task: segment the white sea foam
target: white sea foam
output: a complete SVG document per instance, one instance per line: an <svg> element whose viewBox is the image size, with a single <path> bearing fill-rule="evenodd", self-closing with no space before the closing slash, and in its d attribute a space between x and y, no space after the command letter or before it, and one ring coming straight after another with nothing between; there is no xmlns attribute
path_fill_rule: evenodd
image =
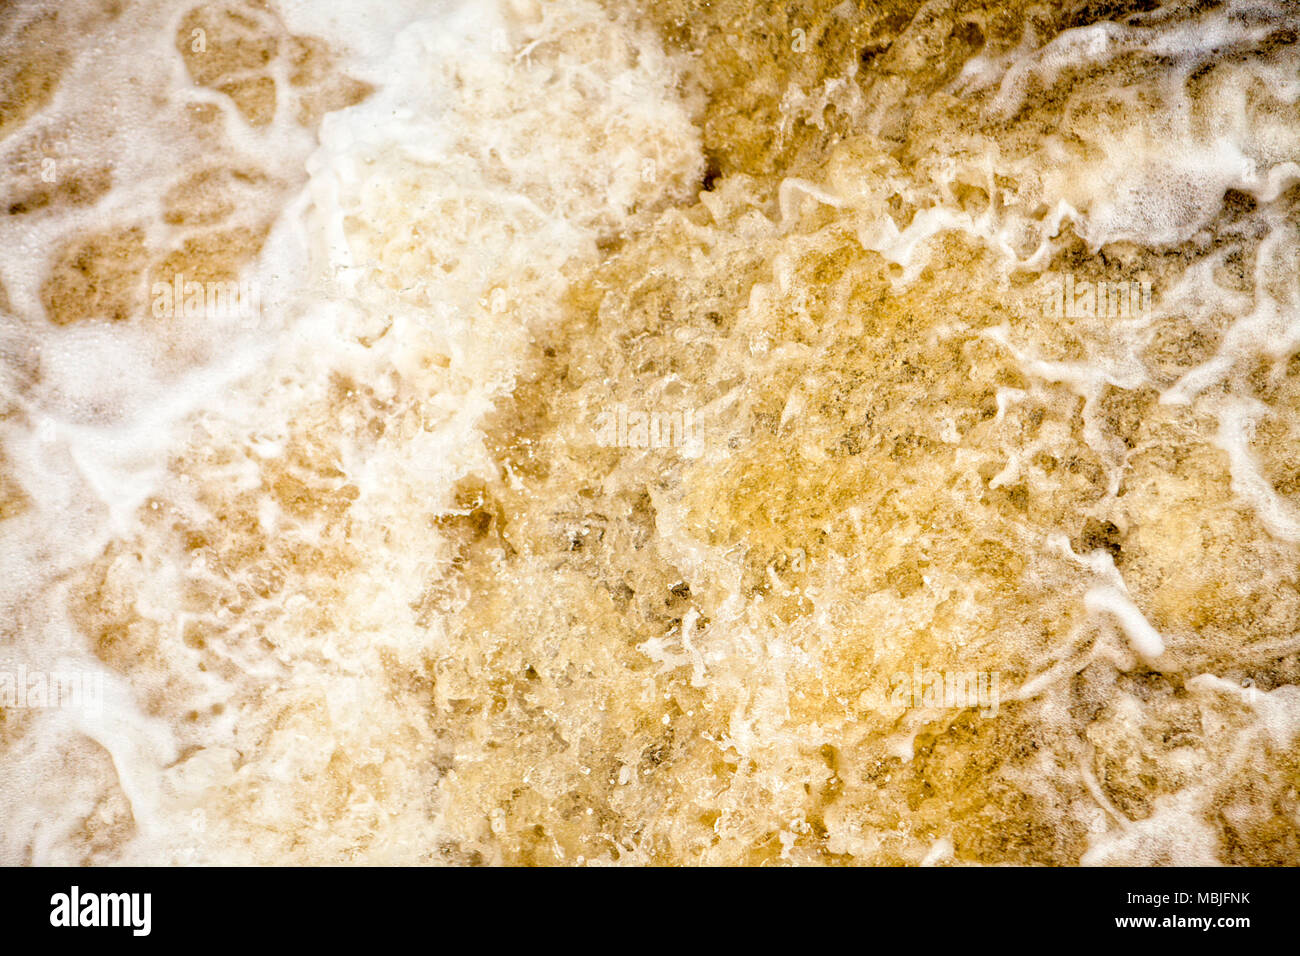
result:
<svg viewBox="0 0 1300 956"><path fill-rule="evenodd" d="M416 494L429 508L447 507L455 480L486 467L477 423L507 387L530 333L553 315L567 262L592 258L601 231L617 230L634 205L658 201L699 177L698 135L674 94L674 66L643 37L627 34L592 6L414 2L382 6L292 2L282 6L289 29L322 36L346 57L342 68L378 87L367 103L326 117L314 154L286 121L253 137L235 119L225 123L240 152L285 181L309 176L301 195L288 201L252 271L264 289L266 320L250 333L233 329L181 369L167 367L152 329L89 324L16 337L39 346L43 362L40 390L24 401L35 428L6 435L6 448L23 487L42 490L33 509L5 529L5 607L34 601L57 608L67 590L37 584L94 556L110 539L146 533L136 517L152 496L187 494L164 470L200 409L204 432L214 443L251 441L261 457L275 459L298 410L321 397L319 384L337 372L382 389L392 370L408 389L429 389L424 432L382 453L344 445L340 465L358 486L357 520L383 525L405 514ZM5 758L48 797L40 812L6 813L6 859L63 860L65 834L32 842L33 832L86 813L85 794L58 795L57 755L83 734L105 746L138 829L125 859L194 859L189 813L212 788L233 784L234 764L218 758L242 735L237 714L213 725L201 754L174 766L176 744L123 683L91 658L86 666L114 680L101 726L90 727L56 715L31 737L42 749ZM105 206L35 223L5 222L3 279L16 311L34 325L42 248L114 210L156 213L161 169L198 160L196 145L175 137L173 117L145 109L114 115L118 130L98 149L122 184ZM333 686L355 705L334 716L346 736L368 712L378 675L356 673L358 645L369 627L380 642L427 643L429 633L409 631L407 603L434 554L416 547L371 582L328 655L337 674L302 663L278 696L280 703ZM180 12L142 5L64 81L69 114L109 115L116 75L152 59L158 66L145 80L163 94L187 84L172 42ZM255 772L286 781L314 761L299 741L272 742ZM161 621L177 618L180 580L170 575L141 583L139 609ZM305 651L298 636L266 626L281 660ZM280 666L246 657L240 685L254 687ZM605 36L602 52L567 47L592 30ZM199 834L197 859L218 859L222 850ZM427 357L440 353L452 363L431 380ZM357 337L389 327L374 348L358 348ZM48 630L28 639L31 654L55 641ZM262 513L268 533L284 519L272 508ZM619 149L589 147L606 136ZM217 682L210 694L240 693ZM59 645L80 643L65 630ZM107 68L109 82L88 82Z"/></svg>

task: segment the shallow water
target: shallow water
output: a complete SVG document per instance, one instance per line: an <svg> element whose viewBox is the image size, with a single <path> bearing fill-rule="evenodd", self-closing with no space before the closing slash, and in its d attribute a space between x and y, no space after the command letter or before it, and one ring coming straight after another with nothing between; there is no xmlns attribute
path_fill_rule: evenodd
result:
<svg viewBox="0 0 1300 956"><path fill-rule="evenodd" d="M625 1L179 4L80 0L0 6L0 144L5 174L0 241L0 862L15 863L1300 864L1300 96L1300 12L1289 2L975 2L631 4Z"/></svg>

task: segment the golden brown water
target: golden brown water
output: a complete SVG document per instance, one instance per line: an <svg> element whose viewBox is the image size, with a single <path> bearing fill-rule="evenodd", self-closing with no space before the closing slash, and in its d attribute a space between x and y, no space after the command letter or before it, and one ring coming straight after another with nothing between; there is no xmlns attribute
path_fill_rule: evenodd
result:
<svg viewBox="0 0 1300 956"><path fill-rule="evenodd" d="M210 862L802 864L1274 864L1300 863L1300 570L1300 90L1295 10L1287 3L710 3L561 0L462 11L415 1L363 36L311 4L6 6L0 133L6 176L0 533L5 541L3 667L83 673L105 689L95 709L0 705L4 862ZM181 307L186 282L229 283L254 276L261 310L236 322ZM933 678L981 692L946 700Z"/></svg>

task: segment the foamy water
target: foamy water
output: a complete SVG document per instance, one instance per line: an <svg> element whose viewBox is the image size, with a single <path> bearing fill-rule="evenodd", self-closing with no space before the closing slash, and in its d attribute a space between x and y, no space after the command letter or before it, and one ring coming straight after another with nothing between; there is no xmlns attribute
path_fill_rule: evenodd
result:
<svg viewBox="0 0 1300 956"><path fill-rule="evenodd" d="M1300 19L1289 2L1142 3L1100 22L1080 4L823 4L773 15L742 3L474 2L174 4L170 2L21 4L4 9L0 144L7 170L0 261L0 859L7 863L435 863L1294 864L1300 861L1300 416Z"/></svg>

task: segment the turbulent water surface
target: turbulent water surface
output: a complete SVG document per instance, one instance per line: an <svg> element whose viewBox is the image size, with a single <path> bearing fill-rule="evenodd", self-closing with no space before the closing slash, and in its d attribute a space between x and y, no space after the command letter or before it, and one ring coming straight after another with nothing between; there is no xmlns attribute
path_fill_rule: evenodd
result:
<svg viewBox="0 0 1300 956"><path fill-rule="evenodd" d="M1289 0L827 0L798 4L745 0L238 0L4 0L0 5L0 853L2 863L903 864L1300 864L1300 6Z"/></svg>

